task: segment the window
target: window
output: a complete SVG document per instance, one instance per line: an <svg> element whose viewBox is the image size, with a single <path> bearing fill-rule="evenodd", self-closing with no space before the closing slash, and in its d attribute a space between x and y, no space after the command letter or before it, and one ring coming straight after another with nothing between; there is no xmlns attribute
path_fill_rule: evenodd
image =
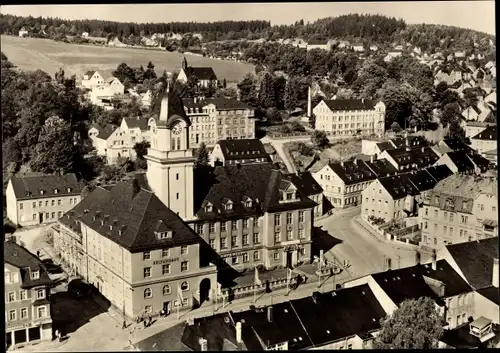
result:
<svg viewBox="0 0 500 353"><path fill-rule="evenodd" d="M163 275L167 275L170 274L171 271L169 270L171 269L170 264L163 264L162 267L162 273Z"/></svg>
<svg viewBox="0 0 500 353"><path fill-rule="evenodd" d="M144 312L147 313L151 313L152 311L152 306L150 305L146 305L144 308Z"/></svg>
<svg viewBox="0 0 500 353"><path fill-rule="evenodd" d="M237 256L233 256L231 261L233 265L236 264L238 264L238 258Z"/></svg>
<svg viewBox="0 0 500 353"><path fill-rule="evenodd" d="M33 208L36 208L36 202L33 202L32 205Z"/></svg>
<svg viewBox="0 0 500 353"><path fill-rule="evenodd" d="M182 263L181 261L181 272L185 272L188 271L188 263L187 261L183 261Z"/></svg>
<svg viewBox="0 0 500 353"><path fill-rule="evenodd" d="M8 295L8 302L14 302L15 300L15 292L9 292Z"/></svg>
<svg viewBox="0 0 500 353"><path fill-rule="evenodd" d="M221 222L220 225L222 233L224 231L226 231L226 222Z"/></svg>
<svg viewBox="0 0 500 353"><path fill-rule="evenodd" d="M299 239L304 239L305 237L305 233L303 229L299 229L298 233L299 237Z"/></svg>
<svg viewBox="0 0 500 353"><path fill-rule="evenodd" d="M162 257L169 257L170 255L170 249L162 249Z"/></svg>
<svg viewBox="0 0 500 353"><path fill-rule="evenodd" d="M260 256L258 251L256 251L253 253L253 257L254 261L260 260L259 259Z"/></svg>
<svg viewBox="0 0 500 353"><path fill-rule="evenodd" d="M28 312L27 308L21 308L20 313L20 319L26 319L28 316Z"/></svg>
<svg viewBox="0 0 500 353"><path fill-rule="evenodd" d="M438 216L438 210L434 210L434 216L437 220Z"/></svg>
<svg viewBox="0 0 500 353"><path fill-rule="evenodd" d="M287 233L287 240L292 240L293 236L293 232L292 230L288 230Z"/></svg>
<svg viewBox="0 0 500 353"><path fill-rule="evenodd" d="M237 230L237 221L232 221L231 223L232 227L231 226L232 230Z"/></svg>
<svg viewBox="0 0 500 353"><path fill-rule="evenodd" d="M443 231L446 235L447 231L447 226L443 226Z"/></svg>
<svg viewBox="0 0 500 353"><path fill-rule="evenodd" d="M143 260L149 260L151 259L151 255L150 251L145 251L147 252L143 252Z"/></svg>
<svg viewBox="0 0 500 353"><path fill-rule="evenodd" d="M273 255L274 260L279 260L279 252L274 252Z"/></svg>
<svg viewBox="0 0 500 353"><path fill-rule="evenodd" d="M189 304L188 298L184 298L182 301L182 306L185 306Z"/></svg>
<svg viewBox="0 0 500 353"><path fill-rule="evenodd" d="M43 289L37 289L36 292L36 299L41 299L45 298L45 290Z"/></svg>
<svg viewBox="0 0 500 353"><path fill-rule="evenodd" d="M280 214L275 214L274 217L274 222L275 226L280 226Z"/></svg>
<svg viewBox="0 0 500 353"><path fill-rule="evenodd" d="M233 247L237 247L238 246L237 237L238 236L233 235L231 238L231 244Z"/></svg>
<svg viewBox="0 0 500 353"><path fill-rule="evenodd" d="M243 262L249 262L249 257L248 253L244 253L243 256Z"/></svg>
<svg viewBox="0 0 500 353"><path fill-rule="evenodd" d="M249 228L249 221L248 219L244 219L243 222L243 228L245 229Z"/></svg>
<svg viewBox="0 0 500 353"><path fill-rule="evenodd" d="M221 249L223 249L227 248L227 239L226 237L222 237L220 240L220 245Z"/></svg>
<svg viewBox="0 0 500 353"><path fill-rule="evenodd" d="M182 291L188 291L189 289L189 283L187 281L183 281L185 282L182 282L180 287Z"/></svg>
<svg viewBox="0 0 500 353"><path fill-rule="evenodd" d="M249 238L248 234L244 234L242 238L242 245L248 245L249 243Z"/></svg>
<svg viewBox="0 0 500 353"><path fill-rule="evenodd" d="M452 213L450 213L450 217L449 218L450 222L453 222L454 218L454 214Z"/></svg>
<svg viewBox="0 0 500 353"><path fill-rule="evenodd" d="M170 285L165 285L163 288L163 295L165 296L171 294L171 289Z"/></svg>
<svg viewBox="0 0 500 353"><path fill-rule="evenodd" d="M47 199L45 202L45 207L48 207L49 206L49 202Z"/></svg>
<svg viewBox="0 0 500 353"><path fill-rule="evenodd" d="M454 232L454 228L452 227L450 227L449 231L452 236Z"/></svg>
<svg viewBox="0 0 500 353"><path fill-rule="evenodd" d="M146 288L144 291L144 298L151 298L152 296L152 290L150 288Z"/></svg>
<svg viewBox="0 0 500 353"><path fill-rule="evenodd" d="M254 233L253 236L253 244L260 244L260 238L259 233Z"/></svg>
<svg viewBox="0 0 500 353"><path fill-rule="evenodd" d="M33 214L33 220L36 220L37 216L37 214Z"/></svg>
<svg viewBox="0 0 500 353"><path fill-rule="evenodd" d="M51 200L51 206L55 206L55 200Z"/></svg>
<svg viewBox="0 0 500 353"><path fill-rule="evenodd" d="M25 290L20 290L20 300L26 300L27 298L27 291Z"/></svg>
<svg viewBox="0 0 500 353"><path fill-rule="evenodd" d="M15 321L16 319L16 310L10 310L9 313L9 321Z"/></svg>
<svg viewBox="0 0 500 353"><path fill-rule="evenodd" d="M179 199L179 193L176 193L176 199Z"/></svg>
<svg viewBox="0 0 500 353"><path fill-rule="evenodd" d="M280 242L281 238L281 236L280 232L276 232L274 236L274 240L276 244L277 243Z"/></svg>
<svg viewBox="0 0 500 353"><path fill-rule="evenodd" d="M61 218L62 216L62 211L58 211L58 218Z"/></svg>
<svg viewBox="0 0 500 353"><path fill-rule="evenodd" d="M292 213L287 213L286 218L286 222L287 224L291 224L292 222Z"/></svg>
<svg viewBox="0 0 500 353"><path fill-rule="evenodd" d="M151 267L145 267L143 271L144 277L145 278L151 277Z"/></svg>
<svg viewBox="0 0 500 353"><path fill-rule="evenodd" d="M299 222L304 222L304 211L299 211Z"/></svg>
<svg viewBox="0 0 500 353"><path fill-rule="evenodd" d="M51 218L54 219L55 217L55 212L52 212L51 214Z"/></svg>
<svg viewBox="0 0 500 353"><path fill-rule="evenodd" d="M176 173L176 180L179 180L179 173Z"/></svg>
<svg viewBox="0 0 500 353"><path fill-rule="evenodd" d="M43 202L41 201L39 201L38 206L40 209L43 205Z"/></svg>
<svg viewBox="0 0 500 353"><path fill-rule="evenodd" d="M23 203L20 203L19 205L19 209L22 210L23 210Z"/></svg>
<svg viewBox="0 0 500 353"><path fill-rule="evenodd" d="M214 233L215 231L215 223L211 223L213 222L209 223L209 231L210 233Z"/></svg>
<svg viewBox="0 0 500 353"><path fill-rule="evenodd" d="M58 206L61 206L62 200L60 199L57 200Z"/></svg>
<svg viewBox="0 0 500 353"><path fill-rule="evenodd" d="M184 255L188 253L188 246L181 246L181 255Z"/></svg>
<svg viewBox="0 0 500 353"><path fill-rule="evenodd" d="M253 226L254 228L259 226L259 220L258 218L254 218L253 221Z"/></svg>
<svg viewBox="0 0 500 353"><path fill-rule="evenodd" d="M215 239L209 239L209 244L211 248L215 248Z"/></svg>

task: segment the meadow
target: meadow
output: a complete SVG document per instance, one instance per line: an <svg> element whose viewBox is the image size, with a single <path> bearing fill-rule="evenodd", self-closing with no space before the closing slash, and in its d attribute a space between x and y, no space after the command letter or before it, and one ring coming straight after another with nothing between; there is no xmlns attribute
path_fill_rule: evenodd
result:
<svg viewBox="0 0 500 353"><path fill-rule="evenodd" d="M2 51L14 65L24 70L33 70L40 69L53 76L61 67L69 75L76 74L79 80L87 70L96 70L106 77L121 63L125 62L132 67L146 66L150 60L155 66L155 70L159 76L165 71L172 72L181 68L181 63L184 55L191 66L211 66L221 81L224 77L229 82L240 81L246 74L254 71L253 65L233 62L180 53L155 50L127 48L117 48L63 43L46 39L30 38L24 38L2 35L0 38Z"/></svg>

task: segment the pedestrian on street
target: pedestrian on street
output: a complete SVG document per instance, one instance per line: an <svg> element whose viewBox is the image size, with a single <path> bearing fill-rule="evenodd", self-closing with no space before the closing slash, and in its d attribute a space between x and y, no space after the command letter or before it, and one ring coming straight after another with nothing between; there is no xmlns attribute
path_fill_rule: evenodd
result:
<svg viewBox="0 0 500 353"><path fill-rule="evenodd" d="M126 320L123 321L122 330L126 328L127 328L126 321Z"/></svg>
<svg viewBox="0 0 500 353"><path fill-rule="evenodd" d="M147 323L145 319L144 322L143 320L144 328L147 328Z"/></svg>
<svg viewBox="0 0 500 353"><path fill-rule="evenodd" d="M149 319L148 326L151 326L152 324L152 316L150 316Z"/></svg>

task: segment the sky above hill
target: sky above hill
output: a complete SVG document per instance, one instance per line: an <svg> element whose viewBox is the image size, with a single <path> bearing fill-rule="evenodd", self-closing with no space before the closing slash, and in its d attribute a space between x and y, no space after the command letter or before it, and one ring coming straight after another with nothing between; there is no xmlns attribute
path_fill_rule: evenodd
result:
<svg viewBox="0 0 500 353"><path fill-rule="evenodd" d="M353 13L368 14L377 14L404 19L409 24L423 23L448 25L472 29L496 35L495 28L495 1L470 1L383 2L323 3L269 3L261 4L257 3L209 4L158 4L94 5L7 5L0 7L0 13L22 16L28 16L57 17L65 19L96 19L123 22L206 22L228 20L267 20L274 24L290 24L301 19L312 22L320 18L331 17Z"/></svg>

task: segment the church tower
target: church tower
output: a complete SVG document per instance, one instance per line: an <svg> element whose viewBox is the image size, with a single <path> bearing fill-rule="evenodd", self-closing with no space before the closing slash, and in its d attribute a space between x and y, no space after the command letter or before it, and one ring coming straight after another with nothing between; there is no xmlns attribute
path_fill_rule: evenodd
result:
<svg viewBox="0 0 500 353"><path fill-rule="evenodd" d="M188 220L194 218L194 199L193 190L194 186L193 175L195 158L192 151L189 147L189 130L191 123L185 112L181 99L174 90L170 91L169 86L161 101L160 117L150 126L151 138L151 145L145 157L148 165L147 172L148 183L155 194L165 205L175 212L184 220Z"/></svg>

